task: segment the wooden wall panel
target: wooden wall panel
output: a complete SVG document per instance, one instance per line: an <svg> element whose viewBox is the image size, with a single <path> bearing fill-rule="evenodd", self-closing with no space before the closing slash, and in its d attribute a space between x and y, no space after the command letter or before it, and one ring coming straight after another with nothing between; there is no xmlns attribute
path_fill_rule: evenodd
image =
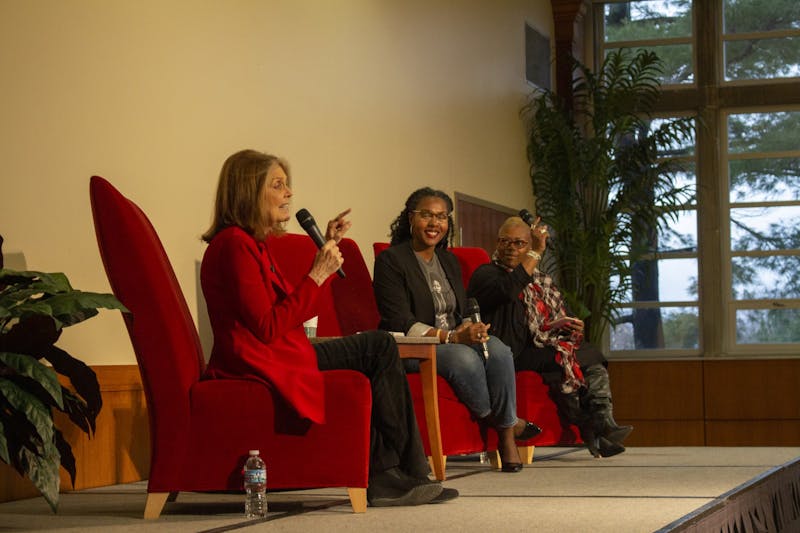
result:
<svg viewBox="0 0 800 533"><path fill-rule="evenodd" d="M704 362L705 370L705 390L706 418L713 420L793 419L800 419L800 362L796 359L770 359L766 360L711 360Z"/></svg>
<svg viewBox="0 0 800 533"><path fill-rule="evenodd" d="M737 421L706 421L706 446L800 446L800 420L759 420Z"/></svg>
<svg viewBox="0 0 800 533"><path fill-rule="evenodd" d="M615 416L619 419L654 420L703 420L703 396L702 365L701 361L613 361L608 364L614 405Z"/></svg>
<svg viewBox="0 0 800 533"><path fill-rule="evenodd" d="M625 441L625 445L630 447L641 446L705 446L705 429L703 420L650 420L624 419L617 417L618 423L632 425L635 429Z"/></svg>
<svg viewBox="0 0 800 533"><path fill-rule="evenodd" d="M455 230L458 246L468 246L484 248L490 255L495 251L498 231L503 222L510 216L516 215L518 211L511 208L456 192L454 201L455 205L456 226Z"/></svg>

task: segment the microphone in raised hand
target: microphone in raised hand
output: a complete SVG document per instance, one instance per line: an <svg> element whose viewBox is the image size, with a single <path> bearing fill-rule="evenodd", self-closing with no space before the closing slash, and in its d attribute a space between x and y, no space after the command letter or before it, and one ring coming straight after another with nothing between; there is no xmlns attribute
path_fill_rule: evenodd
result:
<svg viewBox="0 0 800 533"><path fill-rule="evenodd" d="M466 313L469 319L474 323L480 323L481 321L480 310L478 302L475 298L468 298L466 306ZM483 352L485 359L488 359L489 355L488 347L485 341L481 343L483 348Z"/></svg>
<svg viewBox="0 0 800 533"><path fill-rule="evenodd" d="M518 214L520 218L522 218L524 222L530 226L534 226L536 220L532 213L526 209L521 209Z"/></svg>
<svg viewBox="0 0 800 533"><path fill-rule="evenodd" d="M307 209L300 209L296 214L296 218L302 228L309 236L319 249L325 245L325 239L320 230L314 218ZM336 271L340 278L345 278L346 276L342 268L340 268Z"/></svg>
<svg viewBox="0 0 800 533"><path fill-rule="evenodd" d="M547 226L543 224L538 225L541 219L535 217L526 209L521 209L519 212L519 217L523 219L524 222L530 226L532 232L534 231L539 234L542 238L546 240L549 236L547 232Z"/></svg>

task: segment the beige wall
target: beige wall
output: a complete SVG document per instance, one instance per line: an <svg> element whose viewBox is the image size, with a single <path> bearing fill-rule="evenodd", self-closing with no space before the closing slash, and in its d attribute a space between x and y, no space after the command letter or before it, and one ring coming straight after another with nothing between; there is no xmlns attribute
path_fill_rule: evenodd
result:
<svg viewBox="0 0 800 533"><path fill-rule="evenodd" d="M78 289L109 291L95 242L88 198L88 178L95 173L107 178L143 208L159 232L195 317L197 306L195 263L205 250L198 237L207 227L218 169L227 155L246 146L288 157L294 174L294 208L307 207L322 223L344 207L353 207L351 236L359 243L371 265L371 242L385 239L389 223L410 191L425 184L515 207L532 206L523 127L517 114L530 89L524 80L524 21L546 35L552 34L549 0L234 0L220 1L155 0L0 0L0 166L0 228L7 252L22 252L29 269L65 272ZM127 364L135 361L119 314L106 312L86 323L66 330L59 345L91 364Z"/></svg>

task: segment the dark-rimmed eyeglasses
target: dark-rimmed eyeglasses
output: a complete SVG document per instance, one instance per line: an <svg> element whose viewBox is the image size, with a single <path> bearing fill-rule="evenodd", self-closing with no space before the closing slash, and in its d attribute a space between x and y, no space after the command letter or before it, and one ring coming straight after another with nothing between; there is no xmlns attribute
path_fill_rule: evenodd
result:
<svg viewBox="0 0 800 533"><path fill-rule="evenodd" d="M447 222L449 214L446 212L441 212L435 213L431 211L427 210L413 210L410 212L417 214L425 221L429 221L434 218L440 222Z"/></svg>
<svg viewBox="0 0 800 533"><path fill-rule="evenodd" d="M528 241L520 239L513 240L505 238L498 238L498 244L503 247L513 246L516 249L521 249L527 246L529 243Z"/></svg>

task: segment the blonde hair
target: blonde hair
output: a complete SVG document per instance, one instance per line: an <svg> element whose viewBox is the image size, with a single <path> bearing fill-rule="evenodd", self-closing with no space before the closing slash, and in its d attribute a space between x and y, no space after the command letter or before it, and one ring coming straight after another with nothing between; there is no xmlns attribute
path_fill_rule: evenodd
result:
<svg viewBox="0 0 800 533"><path fill-rule="evenodd" d="M513 216L506 219L500 227L498 231L498 236L508 229L512 227L523 227L527 228L531 227L520 217L518 216Z"/></svg>
<svg viewBox="0 0 800 533"><path fill-rule="evenodd" d="M285 228L281 225L269 228L265 233L266 223L260 210L259 195L271 167L276 164L281 166L289 179L290 175L288 163L279 157L248 149L237 152L227 158L220 172L211 226L202 236L202 240L209 243L217 233L230 226L238 226L257 239L266 238L266 233L277 235L285 233Z"/></svg>

